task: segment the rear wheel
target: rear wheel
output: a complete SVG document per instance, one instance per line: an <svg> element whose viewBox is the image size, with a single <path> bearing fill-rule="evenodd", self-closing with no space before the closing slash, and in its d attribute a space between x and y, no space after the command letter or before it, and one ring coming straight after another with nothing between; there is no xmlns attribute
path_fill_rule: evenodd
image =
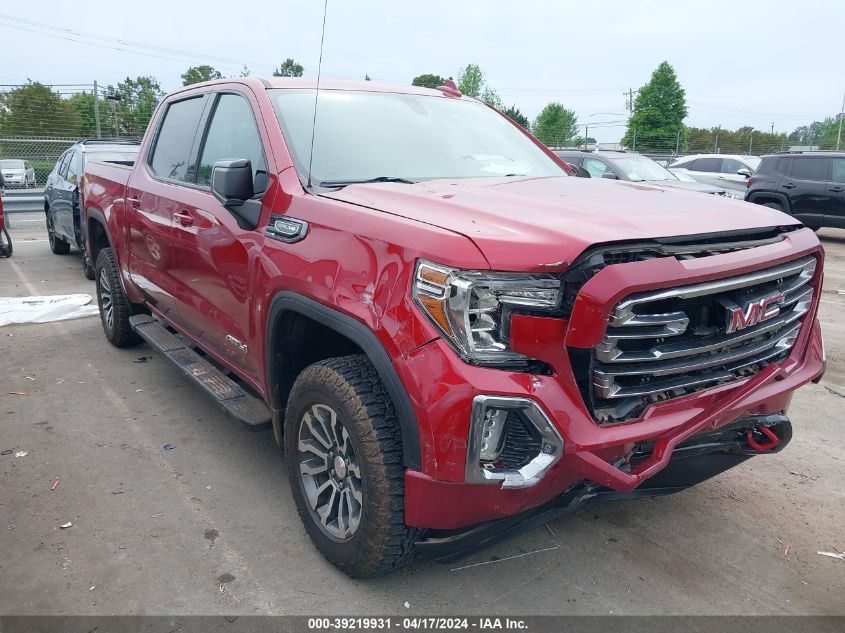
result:
<svg viewBox="0 0 845 633"><path fill-rule="evenodd" d="M0 238L0 255L1 255L9 259L12 255L13 251L12 241L8 231L4 225L3 230L3 234ZM5 244L3 243L3 235L5 237Z"/></svg>
<svg viewBox="0 0 845 633"><path fill-rule="evenodd" d="M134 314L130 303L123 292L115 257L111 248L103 248L98 255L96 270L96 290L102 325L107 339L117 347L128 347L140 343L141 339L132 329L128 319Z"/></svg>
<svg viewBox="0 0 845 633"><path fill-rule="evenodd" d="M48 210L46 217L46 221L49 243L51 250L54 254L63 255L68 254L70 250L70 244L64 240L56 236L51 213Z"/></svg>
<svg viewBox="0 0 845 633"><path fill-rule="evenodd" d="M353 577L366 577L387 573L411 561L414 555L414 544L419 531L404 524L404 476L401 435L391 402L373 366L363 354L316 362L306 368L297 378L291 391L285 415L285 449L289 478L300 517L315 546L332 564Z"/></svg>

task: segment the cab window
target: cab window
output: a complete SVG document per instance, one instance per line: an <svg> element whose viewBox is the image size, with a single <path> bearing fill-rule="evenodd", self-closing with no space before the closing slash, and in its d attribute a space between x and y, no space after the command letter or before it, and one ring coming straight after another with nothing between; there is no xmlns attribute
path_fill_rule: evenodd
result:
<svg viewBox="0 0 845 633"><path fill-rule="evenodd" d="M253 172L254 189L257 193L266 189L266 180L267 167L261 140L250 103L242 96L227 93L220 95L214 109L203 146L197 174L197 184L210 188L212 168L215 162L224 159L245 158L250 160Z"/></svg>
<svg viewBox="0 0 845 633"><path fill-rule="evenodd" d="M193 172L191 168L192 148L205 102L203 95L171 103L168 107L158 132L154 148L148 162L153 173L160 178L184 182L193 182Z"/></svg>

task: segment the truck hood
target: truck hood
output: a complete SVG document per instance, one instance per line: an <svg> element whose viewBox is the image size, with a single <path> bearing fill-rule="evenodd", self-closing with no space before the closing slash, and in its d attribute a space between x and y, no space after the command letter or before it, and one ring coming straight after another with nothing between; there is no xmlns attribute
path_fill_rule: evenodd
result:
<svg viewBox="0 0 845 633"><path fill-rule="evenodd" d="M330 198L412 219L462 234L475 242L494 270L515 271L554 270L563 268L587 248L601 243L713 233L799 224L794 218L767 207L698 193L674 190L638 183L568 177L500 178L433 180L410 185L398 183L359 184L320 194ZM439 261L448 265L448 254L443 254Z"/></svg>

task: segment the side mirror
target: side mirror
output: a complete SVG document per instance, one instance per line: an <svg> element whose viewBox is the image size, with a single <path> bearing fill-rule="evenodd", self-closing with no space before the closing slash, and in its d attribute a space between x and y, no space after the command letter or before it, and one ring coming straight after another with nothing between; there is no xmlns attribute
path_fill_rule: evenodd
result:
<svg viewBox="0 0 845 633"><path fill-rule="evenodd" d="M253 184L253 173L250 159L228 159L215 162L212 168L211 181L211 189L214 196L226 207L237 207L241 206L254 195Z"/></svg>
<svg viewBox="0 0 845 633"><path fill-rule="evenodd" d="M736 173L749 179L752 175L751 171L747 168L739 168Z"/></svg>
<svg viewBox="0 0 845 633"><path fill-rule="evenodd" d="M260 217L262 206L261 200L253 199L255 194L252 168L250 159L228 159L215 162L212 168L211 179L211 192L235 217L241 227L252 231L257 227Z"/></svg>
<svg viewBox="0 0 845 633"><path fill-rule="evenodd" d="M605 179L617 180L618 176L615 174L611 172L606 172L602 174L602 178Z"/></svg>

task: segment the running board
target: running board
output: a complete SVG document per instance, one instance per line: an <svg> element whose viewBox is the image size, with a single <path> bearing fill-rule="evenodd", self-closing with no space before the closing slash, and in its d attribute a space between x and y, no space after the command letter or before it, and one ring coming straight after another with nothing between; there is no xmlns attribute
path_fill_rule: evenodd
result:
<svg viewBox="0 0 845 633"><path fill-rule="evenodd" d="M188 347L153 317L146 315L137 315L130 318L130 324L133 330L152 347L177 366L182 369L188 378L214 398L229 414L239 420L251 430L262 430L271 428L271 412L261 400L247 393L244 389L196 352Z"/></svg>

